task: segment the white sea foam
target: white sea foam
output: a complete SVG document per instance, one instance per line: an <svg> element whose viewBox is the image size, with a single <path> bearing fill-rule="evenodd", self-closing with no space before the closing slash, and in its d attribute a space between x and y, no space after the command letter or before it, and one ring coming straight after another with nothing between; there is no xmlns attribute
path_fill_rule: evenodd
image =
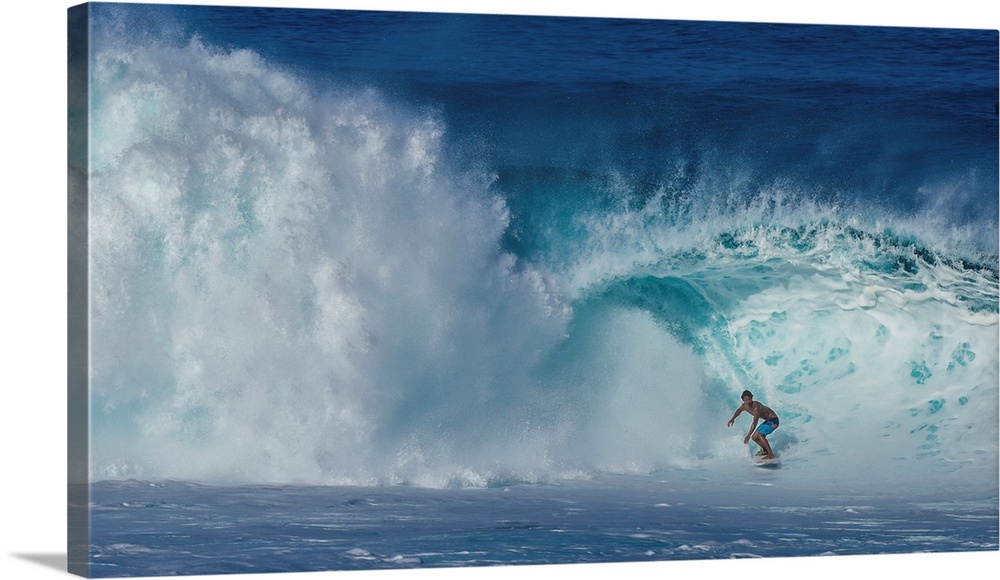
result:
<svg viewBox="0 0 1000 580"><path fill-rule="evenodd" d="M156 46L96 54L92 118L96 145L91 176L93 477L179 477L209 479L345 482L404 481L438 486L455 479L474 485L543 462L550 425L532 413L540 385L529 375L534 362L563 335L567 312L547 275L500 251L498 241L510 219L503 201L488 192L490 176L458 175L437 167L441 130L438 120L389 104L373 92L313 97L292 78L245 52L216 52L195 40L183 47Z"/></svg>

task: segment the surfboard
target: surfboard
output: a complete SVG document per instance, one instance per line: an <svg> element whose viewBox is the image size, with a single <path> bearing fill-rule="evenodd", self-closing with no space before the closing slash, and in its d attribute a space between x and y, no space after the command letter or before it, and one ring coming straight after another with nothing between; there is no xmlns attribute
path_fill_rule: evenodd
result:
<svg viewBox="0 0 1000 580"><path fill-rule="evenodd" d="M780 458L777 456L771 459L766 459L761 456L755 456L752 458L752 462L755 466L762 467L776 467L780 465Z"/></svg>

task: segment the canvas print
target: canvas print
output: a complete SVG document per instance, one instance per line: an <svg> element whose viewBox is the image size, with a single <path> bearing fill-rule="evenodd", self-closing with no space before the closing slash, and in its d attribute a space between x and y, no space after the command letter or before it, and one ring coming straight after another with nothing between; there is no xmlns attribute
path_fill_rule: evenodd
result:
<svg viewBox="0 0 1000 580"><path fill-rule="evenodd" d="M69 9L69 571L91 577L455 567L998 550L998 32L982 30L276 8L91 3Z"/></svg>

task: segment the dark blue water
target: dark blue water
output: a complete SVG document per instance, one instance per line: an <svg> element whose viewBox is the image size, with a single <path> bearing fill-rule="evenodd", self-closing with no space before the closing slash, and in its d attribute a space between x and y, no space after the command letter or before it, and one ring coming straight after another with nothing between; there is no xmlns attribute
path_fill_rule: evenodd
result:
<svg viewBox="0 0 1000 580"><path fill-rule="evenodd" d="M537 564L555 564L676 560L997 550L997 511L987 502L958 497L944 502L875 498L851 490L800 497L760 482L718 487L706 480L668 481L658 478L608 478L599 481L484 489L446 490L399 488L283 486L212 487L172 482L154 484L130 481L98 484L92 492L93 538L91 574L103 577L143 575L209 574Z"/></svg>
<svg viewBox="0 0 1000 580"><path fill-rule="evenodd" d="M356 86L372 87L404 103L437 111L446 121L452 155L490 164L516 185L505 189L516 199L526 180L560 183L584 172L601 176L615 171L634 181L639 192L664 183L680 189L706 172L739 171L759 185L785 179L821 198L868 200L906 213L926 209L938 196L927 189L963 183L946 207L934 209L956 224L997 217L997 31L975 30L538 17L210 7L150 9L180 28L180 41L195 33L218 47L252 49L280 67L308 76L319 90Z"/></svg>
<svg viewBox="0 0 1000 580"><path fill-rule="evenodd" d="M996 550L998 469L998 33L990 31L97 4L92 11L89 168L76 168L89 185L90 377L91 572L101 576L941 551ZM782 426L769 438L783 461L776 471L749 466L745 416L725 427L745 388L778 412Z"/></svg>

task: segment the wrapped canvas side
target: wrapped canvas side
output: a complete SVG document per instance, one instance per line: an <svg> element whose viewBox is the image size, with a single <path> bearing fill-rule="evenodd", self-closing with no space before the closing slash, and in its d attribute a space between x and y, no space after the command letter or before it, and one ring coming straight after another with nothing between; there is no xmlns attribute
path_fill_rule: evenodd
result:
<svg viewBox="0 0 1000 580"><path fill-rule="evenodd" d="M68 134L68 264L67 278L68 290L67 319L68 457L68 560L68 572L89 577L89 476L88 472L89 440L89 390L88 231L88 100L89 6L85 4L68 9L68 96L67 124Z"/></svg>

